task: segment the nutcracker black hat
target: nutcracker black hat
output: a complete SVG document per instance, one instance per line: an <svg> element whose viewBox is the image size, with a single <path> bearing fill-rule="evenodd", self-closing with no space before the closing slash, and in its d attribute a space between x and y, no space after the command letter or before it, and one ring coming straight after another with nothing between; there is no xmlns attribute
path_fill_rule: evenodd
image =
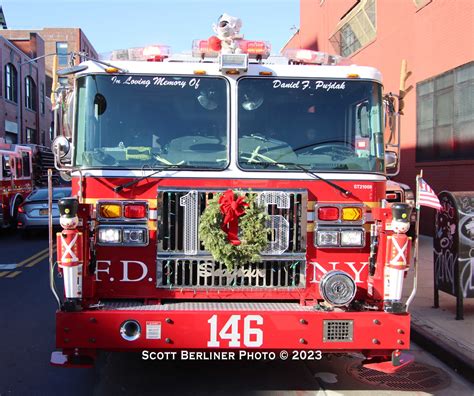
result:
<svg viewBox="0 0 474 396"><path fill-rule="evenodd" d="M66 197L68 198L63 198L58 201L58 206L60 213L61 217L70 218L76 217L77 216L78 208L78 202L77 198Z"/></svg>
<svg viewBox="0 0 474 396"><path fill-rule="evenodd" d="M391 208L392 212L392 216L394 221L406 222L410 222L410 215L412 210L411 206L405 203L394 203Z"/></svg>

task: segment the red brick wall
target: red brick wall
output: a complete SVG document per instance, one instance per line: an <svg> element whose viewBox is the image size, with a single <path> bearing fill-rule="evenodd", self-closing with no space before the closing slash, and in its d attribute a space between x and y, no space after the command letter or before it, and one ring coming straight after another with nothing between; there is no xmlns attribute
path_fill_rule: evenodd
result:
<svg viewBox="0 0 474 396"><path fill-rule="evenodd" d="M41 135L43 131L46 138L45 144L50 146L49 132L51 121L51 104L45 96L45 110L44 115L41 111L41 84L46 84L45 77L45 63L44 58L31 63L19 65L35 57L43 55L45 50L43 40L37 33L19 34L15 34L14 31L4 30L0 30L0 36L6 37L0 40L1 45L0 52L0 65L2 72L1 97L0 104L0 137L5 138L5 120L17 123L19 132L18 137L18 143L26 143L26 128L30 128L36 130L36 143L41 144ZM5 64L12 63L17 71L18 84L20 84L21 90L21 94L18 99L18 104L7 101L5 97ZM25 79L29 75L35 83L36 87L36 111L28 110L25 105ZM22 122L19 122L21 116Z"/></svg>
<svg viewBox="0 0 474 396"><path fill-rule="evenodd" d="M385 91L398 92L401 60L406 58L410 75L407 81L407 87L412 87L405 99L405 114L402 119L402 170L397 179L414 187L416 173L423 168L425 178L435 191L449 190L453 191L474 190L474 183L471 175L474 173L474 152L472 159L467 161L444 161L429 163L417 163L415 158L416 138L416 84L427 79L474 60L474 0L434 0L418 10L412 0L376 0L377 35L375 40L355 53L352 58L357 64L374 66L382 72ZM286 48L310 48L332 53L336 52L329 40L341 18L356 4L355 0L320 1L308 0L300 0L300 32L291 39ZM429 209L423 209L422 215L425 219L422 225L422 232L431 233L433 225L432 219L433 211Z"/></svg>

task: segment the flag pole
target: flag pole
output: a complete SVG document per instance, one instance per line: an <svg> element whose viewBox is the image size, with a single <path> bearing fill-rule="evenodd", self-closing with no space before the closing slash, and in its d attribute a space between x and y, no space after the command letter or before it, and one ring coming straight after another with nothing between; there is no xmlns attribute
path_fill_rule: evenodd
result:
<svg viewBox="0 0 474 396"><path fill-rule="evenodd" d="M416 238L415 242L414 255L414 262L413 267L414 271L413 284L413 288L411 293L406 303L406 309L407 311L415 296L417 291L418 268L419 242L419 234L420 212L420 206L419 202L420 190L419 192L420 181L423 177L423 171L421 168L420 174L416 176L416 201L415 207L416 211L415 234Z"/></svg>

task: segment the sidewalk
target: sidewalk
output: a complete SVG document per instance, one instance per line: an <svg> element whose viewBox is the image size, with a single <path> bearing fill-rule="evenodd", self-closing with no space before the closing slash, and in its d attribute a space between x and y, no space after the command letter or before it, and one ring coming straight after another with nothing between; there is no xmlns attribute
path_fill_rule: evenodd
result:
<svg viewBox="0 0 474 396"><path fill-rule="evenodd" d="M439 309L433 308L434 302L433 257L433 238L421 235L419 242L419 254L418 287L416 296L409 310L412 316L411 333L412 340L423 347L453 368L468 378L473 382L474 370L474 299L464 299L464 320L455 320L456 312L456 297L450 295L441 291L439 293ZM410 270L404 284L404 289L408 294L411 290L413 283L413 271Z"/></svg>

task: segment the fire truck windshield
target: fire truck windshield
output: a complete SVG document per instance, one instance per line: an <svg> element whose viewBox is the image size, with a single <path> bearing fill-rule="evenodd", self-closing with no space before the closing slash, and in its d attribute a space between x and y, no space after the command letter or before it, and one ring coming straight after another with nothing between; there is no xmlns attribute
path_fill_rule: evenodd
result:
<svg viewBox="0 0 474 396"><path fill-rule="evenodd" d="M124 75L90 75L79 78L77 84L77 105L75 129L75 142L74 165L87 168L126 168L131 169L157 165L167 166L178 165L187 165L194 168L219 169L226 168L228 163L228 83L222 78L201 76L196 77L135 75Z"/></svg>
<svg viewBox="0 0 474 396"><path fill-rule="evenodd" d="M340 80L335 79L254 78L246 77L238 81L238 102L239 166L245 170L280 170L301 171L302 168L320 171L357 171L384 172L384 154L382 128L382 97L380 84L374 82L351 79Z"/></svg>

